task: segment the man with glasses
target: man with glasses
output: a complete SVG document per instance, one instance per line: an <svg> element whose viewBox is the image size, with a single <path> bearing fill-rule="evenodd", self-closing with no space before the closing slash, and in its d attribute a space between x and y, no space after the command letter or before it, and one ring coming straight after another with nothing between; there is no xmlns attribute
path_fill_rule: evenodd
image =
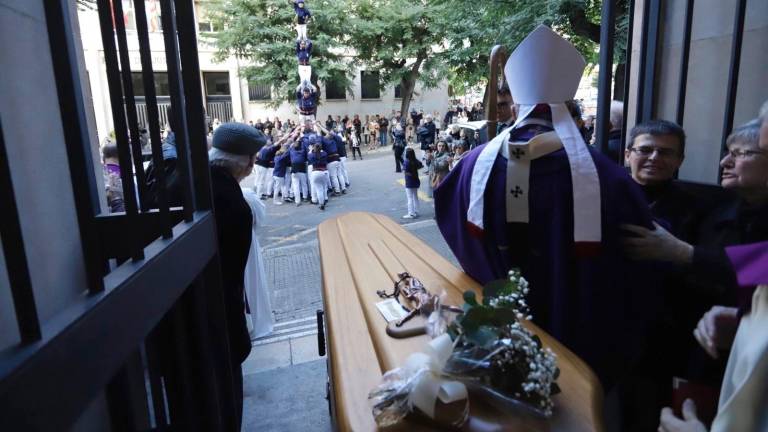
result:
<svg viewBox="0 0 768 432"><path fill-rule="evenodd" d="M665 274L663 280L663 309L656 315L648 337L646 353L628 379L623 384L625 393L638 395L638 400L630 401L625 411L624 430L631 431L654 430L657 425L659 409L669 404L673 376L686 376L686 362L696 345L690 335L691 327L698 318L698 311L689 314L685 312L689 291L681 289L685 284L685 273L667 265L659 267ZM624 157L633 179L643 190L654 219L669 230L674 236L690 244L695 243L696 229L703 215L700 202L680 187L673 178L685 159L685 132L678 124L664 120L652 120L636 125L631 131ZM664 352L666 356L658 357L658 352Z"/></svg>
<svg viewBox="0 0 768 432"><path fill-rule="evenodd" d="M630 133L629 144L625 152L625 163L630 168L632 178L643 190L654 217L664 223L675 236L689 242L693 241L696 222L701 216L699 205L692 196L681 189L674 181L675 174L683 163L685 152L685 134L683 129L675 123L664 120L652 120L636 125Z"/></svg>

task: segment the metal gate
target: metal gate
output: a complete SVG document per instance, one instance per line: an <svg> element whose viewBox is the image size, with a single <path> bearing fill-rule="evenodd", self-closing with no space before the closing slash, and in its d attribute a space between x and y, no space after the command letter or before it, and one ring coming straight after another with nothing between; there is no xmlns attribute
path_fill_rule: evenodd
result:
<svg viewBox="0 0 768 432"><path fill-rule="evenodd" d="M140 119L144 119L150 132L153 164L162 166L160 111L155 91L144 1L134 2L139 43L145 91L146 115L135 105L125 29L122 10L122 1L98 0L97 4L121 171L126 213L108 215L100 214L99 189L103 187L93 170L75 38L68 0L52 0L43 2L65 141L50 144L66 148L70 174L72 186L88 285L88 294L49 320L41 320L36 307L8 159L6 146L24 144L4 142L0 125L0 198L2 205L0 232L21 343L0 353L0 419L3 430L69 430L98 395L106 394L108 416L113 430L236 430L237 424L222 291L208 170L205 116L199 70L193 0L161 0L162 24L171 92L172 113L178 153L177 168L182 178L184 207L169 208L164 186L159 195L158 209L149 206L144 185L138 129ZM160 169L158 182L166 184Z"/></svg>

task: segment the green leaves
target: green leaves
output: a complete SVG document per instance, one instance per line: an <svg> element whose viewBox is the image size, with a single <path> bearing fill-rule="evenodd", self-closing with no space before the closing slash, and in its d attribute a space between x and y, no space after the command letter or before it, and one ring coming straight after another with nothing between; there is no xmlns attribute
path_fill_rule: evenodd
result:
<svg viewBox="0 0 768 432"><path fill-rule="evenodd" d="M515 285L508 279L499 279L490 282L486 284L483 288L483 303L488 305L491 299L498 297L502 295L506 295L510 294L516 290Z"/></svg>
<svg viewBox="0 0 768 432"><path fill-rule="evenodd" d="M273 92L272 106L277 106L285 101L295 101L295 89L299 82L295 52L296 31L294 21L295 13L290 0L221 0L204 3L205 13L217 28L223 28L222 31L203 35L206 40L215 44L217 49L216 57L219 62L231 56L237 56L243 65L240 72L250 83L272 85ZM312 57L313 79L322 81L335 80L351 90L351 70L344 54L344 40L347 32L346 17L341 7L343 0L324 0L309 2L313 18L308 27L308 33L314 44Z"/></svg>
<svg viewBox="0 0 768 432"><path fill-rule="evenodd" d="M476 295L474 291L468 290L463 293L463 297L465 302L470 305L473 306L477 305Z"/></svg>

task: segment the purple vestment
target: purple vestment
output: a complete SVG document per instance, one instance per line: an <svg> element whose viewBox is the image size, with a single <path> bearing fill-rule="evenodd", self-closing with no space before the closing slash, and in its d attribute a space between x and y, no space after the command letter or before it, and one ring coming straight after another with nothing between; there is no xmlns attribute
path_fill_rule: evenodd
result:
<svg viewBox="0 0 768 432"><path fill-rule="evenodd" d="M751 307L752 296L757 285L768 284L768 242L760 242L751 244L727 247L726 252L736 273L739 287L736 295L740 311L748 311Z"/></svg>
<svg viewBox="0 0 768 432"><path fill-rule="evenodd" d="M572 188L567 153L562 149L531 161L529 204L530 224L506 223L506 159L498 154L485 190L484 231L466 222L472 171L484 144L470 151L434 191L437 223L444 237L466 272L481 284L507 277L508 270L518 266L532 287L527 301L531 307L534 322L571 349L593 368L607 389L642 349L646 323L654 319L659 300L657 277L649 264L627 262L621 251L621 224L634 224L652 228L652 217L642 192L622 168L590 148L599 175L602 203L602 242L575 245Z"/></svg>

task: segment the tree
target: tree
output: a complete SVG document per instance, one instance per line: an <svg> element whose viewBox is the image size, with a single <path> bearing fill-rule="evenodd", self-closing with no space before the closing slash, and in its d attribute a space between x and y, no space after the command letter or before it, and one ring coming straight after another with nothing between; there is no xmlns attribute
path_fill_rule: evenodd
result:
<svg viewBox="0 0 768 432"><path fill-rule="evenodd" d="M360 64L379 71L381 88L399 83L402 97L400 110L403 114L407 113L417 82L424 88L435 88L440 85L447 70L439 54L443 49L443 45L446 35L446 26L444 20L445 5L429 0L414 1L410 0L347 0L347 8L349 16L349 31L345 42L354 49L356 61Z"/></svg>
<svg viewBox="0 0 768 432"><path fill-rule="evenodd" d="M496 43L512 49L528 34L540 24L548 25L573 43L590 64L598 63L602 0L475 0L468 2L457 0L441 0L444 5L450 5L446 9L446 21L450 27L448 34L448 48L442 57L450 69L450 83L455 88L467 87L486 82L490 50ZM628 21L628 1L618 0L617 5L615 61L621 65L625 58ZM617 78L623 78L623 72L617 71Z"/></svg>
<svg viewBox="0 0 768 432"><path fill-rule="evenodd" d="M220 62L232 55L250 64L241 68L240 73L252 84L270 85L277 96L272 98L270 105L275 107L286 101L295 101L295 92L299 82L295 52L296 34L294 22L295 15L291 0L220 0L206 3L206 10L213 24L222 30L218 32L204 34L202 38L215 43L217 50L215 58ZM342 40L345 36L344 14L340 13L341 0L322 0L309 3L313 17L308 27L308 35L313 42L312 65L312 82L336 82L351 91L348 61L344 54Z"/></svg>

